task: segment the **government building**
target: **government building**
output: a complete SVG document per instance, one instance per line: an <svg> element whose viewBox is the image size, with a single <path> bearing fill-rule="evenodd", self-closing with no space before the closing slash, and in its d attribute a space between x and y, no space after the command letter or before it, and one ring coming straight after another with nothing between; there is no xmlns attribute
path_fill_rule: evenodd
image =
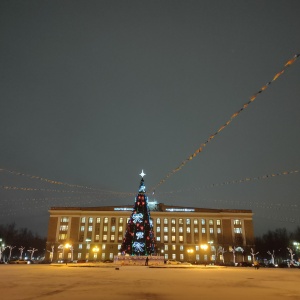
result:
<svg viewBox="0 0 300 300"><path fill-rule="evenodd" d="M254 247L253 214L251 210L226 209L213 209L179 206L172 206L150 201L148 203L151 214L151 218L156 244L156 255L163 256L166 261L173 261L200 263L218 263L231 264L244 261L251 262ZM133 209L133 205L126 205L122 206L84 207L51 207L50 212L47 241L47 259L54 262L61 261L113 261L114 257L121 254L120 250L129 220Z"/></svg>

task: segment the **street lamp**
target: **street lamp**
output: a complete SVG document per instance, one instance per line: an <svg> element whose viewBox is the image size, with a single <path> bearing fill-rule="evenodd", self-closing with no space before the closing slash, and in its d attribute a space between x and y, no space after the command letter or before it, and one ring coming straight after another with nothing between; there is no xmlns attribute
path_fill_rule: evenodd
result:
<svg viewBox="0 0 300 300"><path fill-rule="evenodd" d="M206 244L202 244L201 243L200 248L206 252L207 248L208 250L208 245ZM205 263L205 267L206 265L206 259L204 259Z"/></svg>
<svg viewBox="0 0 300 300"><path fill-rule="evenodd" d="M188 258L190 262L192 260L190 259L191 255L194 251L193 249L189 248L188 250L187 248Z"/></svg>
<svg viewBox="0 0 300 300"><path fill-rule="evenodd" d="M73 246L72 245L67 243L65 246L66 249L70 249L71 253L71 261L73 261Z"/></svg>
<svg viewBox="0 0 300 300"><path fill-rule="evenodd" d="M92 250L94 254L94 261L97 257L97 255L99 251L100 250L98 246L94 246Z"/></svg>

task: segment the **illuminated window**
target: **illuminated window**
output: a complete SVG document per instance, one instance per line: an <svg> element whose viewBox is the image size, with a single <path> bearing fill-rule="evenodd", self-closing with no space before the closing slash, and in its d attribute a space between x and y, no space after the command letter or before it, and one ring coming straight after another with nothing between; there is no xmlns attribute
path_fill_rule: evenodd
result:
<svg viewBox="0 0 300 300"><path fill-rule="evenodd" d="M97 253L94 253L93 258L96 259L97 259Z"/></svg>
<svg viewBox="0 0 300 300"><path fill-rule="evenodd" d="M182 254L180 254L180 260L184 260L184 255Z"/></svg>
<svg viewBox="0 0 300 300"><path fill-rule="evenodd" d="M187 227L186 230L187 233L190 233L191 232L191 228L189 227Z"/></svg>
<svg viewBox="0 0 300 300"><path fill-rule="evenodd" d="M199 254L196 254L196 261L199 261L200 259L200 258Z"/></svg>
<svg viewBox="0 0 300 300"><path fill-rule="evenodd" d="M175 242L176 240L176 236L172 236L171 238L172 242Z"/></svg>
<svg viewBox="0 0 300 300"><path fill-rule="evenodd" d="M182 245L180 245L180 251L184 251L184 246Z"/></svg>
<svg viewBox="0 0 300 300"><path fill-rule="evenodd" d="M176 260L174 259L176 259L176 254L172 254L172 259Z"/></svg>
<svg viewBox="0 0 300 300"><path fill-rule="evenodd" d="M179 241L182 242L183 242L183 236L179 236Z"/></svg>
<svg viewBox="0 0 300 300"><path fill-rule="evenodd" d="M81 259L81 253L78 253L77 255L77 259Z"/></svg>
<svg viewBox="0 0 300 300"><path fill-rule="evenodd" d="M102 250L105 250L106 249L106 245L104 243L102 246Z"/></svg>
<svg viewBox="0 0 300 300"><path fill-rule="evenodd" d="M176 232L176 228L174 227L172 227L171 230L173 233Z"/></svg>
<svg viewBox="0 0 300 300"><path fill-rule="evenodd" d="M164 218L164 224L168 224L168 219L166 218Z"/></svg>
<svg viewBox="0 0 300 300"><path fill-rule="evenodd" d="M59 253L59 259L62 259L62 253Z"/></svg>
<svg viewBox="0 0 300 300"><path fill-rule="evenodd" d="M186 224L189 225L191 224L191 221L188 217L186 220Z"/></svg>
<svg viewBox="0 0 300 300"><path fill-rule="evenodd" d="M174 250L176 250L176 245L172 245L172 250L176 251Z"/></svg>
<svg viewBox="0 0 300 300"><path fill-rule="evenodd" d="M202 233L206 233L206 229L204 228L202 228Z"/></svg>
<svg viewBox="0 0 300 300"><path fill-rule="evenodd" d="M161 240L159 236L157 236L156 239L159 243L160 241Z"/></svg>
<svg viewBox="0 0 300 300"><path fill-rule="evenodd" d="M123 237L124 236L120 235L118 237L118 241L122 241Z"/></svg>
<svg viewBox="0 0 300 300"><path fill-rule="evenodd" d="M67 238L67 234L59 234L58 239L61 240L66 240Z"/></svg>
<svg viewBox="0 0 300 300"><path fill-rule="evenodd" d="M82 244L79 244L78 247L78 249L82 249Z"/></svg>
<svg viewBox="0 0 300 300"><path fill-rule="evenodd" d="M206 220L205 219L201 219L201 224L204 225L206 224Z"/></svg>
<svg viewBox="0 0 300 300"><path fill-rule="evenodd" d="M93 218L91 216L88 220L89 223L93 223Z"/></svg>
<svg viewBox="0 0 300 300"><path fill-rule="evenodd" d="M89 253L86 253L86 259L89 259Z"/></svg>
<svg viewBox="0 0 300 300"><path fill-rule="evenodd" d="M87 244L86 249L90 249L90 244Z"/></svg>
<svg viewBox="0 0 300 300"><path fill-rule="evenodd" d="M160 218L157 218L156 223L158 224L162 223L161 222Z"/></svg>
<svg viewBox="0 0 300 300"><path fill-rule="evenodd" d="M169 250L168 249L168 245L165 245L164 248L165 251Z"/></svg>
<svg viewBox="0 0 300 300"><path fill-rule="evenodd" d="M90 233L93 229L93 226L88 226L88 230Z"/></svg>
<svg viewBox="0 0 300 300"><path fill-rule="evenodd" d="M68 229L68 225L61 225L60 227L60 231L67 231Z"/></svg>
<svg viewBox="0 0 300 300"><path fill-rule="evenodd" d="M242 232L242 228L234 228L234 232L238 234L241 234Z"/></svg>
<svg viewBox="0 0 300 300"><path fill-rule="evenodd" d="M81 226L80 228L81 229L79 230L83 232L85 230L85 226Z"/></svg>
<svg viewBox="0 0 300 300"><path fill-rule="evenodd" d="M104 260L105 260L105 253L102 253L101 255L101 259Z"/></svg>
<svg viewBox="0 0 300 300"><path fill-rule="evenodd" d="M123 228L124 227L120 226L119 227L118 231L121 232L122 232Z"/></svg>
<svg viewBox="0 0 300 300"><path fill-rule="evenodd" d="M196 251L199 251L200 249L199 245L196 245L195 248Z"/></svg>
<svg viewBox="0 0 300 300"><path fill-rule="evenodd" d="M103 229L104 232L107 232L108 230L108 226L104 226Z"/></svg>
<svg viewBox="0 0 300 300"><path fill-rule="evenodd" d="M164 227L164 232L168 232L168 227Z"/></svg>
<svg viewBox="0 0 300 300"><path fill-rule="evenodd" d="M217 219L219 220L216 220L217 227L218 226L222 225L221 224L221 220Z"/></svg>
<svg viewBox="0 0 300 300"><path fill-rule="evenodd" d="M103 241L107 241L107 235L103 235Z"/></svg>
<svg viewBox="0 0 300 300"><path fill-rule="evenodd" d="M198 228L196 226L194 229L194 233L198 233Z"/></svg>
<svg viewBox="0 0 300 300"><path fill-rule="evenodd" d="M98 217L96 219L96 223L100 223L101 219L102 218Z"/></svg>
<svg viewBox="0 0 300 300"><path fill-rule="evenodd" d="M69 218L67 217L62 217L60 220L61 223L65 223L69 222Z"/></svg>
<svg viewBox="0 0 300 300"><path fill-rule="evenodd" d="M95 234L95 240L97 240L98 241L100 237L99 237L98 233L96 236Z"/></svg>
<svg viewBox="0 0 300 300"><path fill-rule="evenodd" d="M171 222L172 224L176 224L176 219L172 219Z"/></svg>
<svg viewBox="0 0 300 300"><path fill-rule="evenodd" d="M86 219L87 218L83 217L81 219L81 223L85 223Z"/></svg>
<svg viewBox="0 0 300 300"><path fill-rule="evenodd" d="M111 232L115 232L115 226L111 226Z"/></svg>
<svg viewBox="0 0 300 300"><path fill-rule="evenodd" d="M179 232L182 233L183 233L183 227L179 227Z"/></svg>
<svg viewBox="0 0 300 300"><path fill-rule="evenodd" d="M198 219L194 219L194 225L198 225Z"/></svg>
<svg viewBox="0 0 300 300"><path fill-rule="evenodd" d="M160 227L157 227L156 230L158 232L160 232Z"/></svg>
<svg viewBox="0 0 300 300"><path fill-rule="evenodd" d="M119 251L121 249L121 245L119 243L118 248Z"/></svg>
<svg viewBox="0 0 300 300"><path fill-rule="evenodd" d="M109 259L112 260L113 260L114 256L114 253L110 253L109 255Z"/></svg>
<svg viewBox="0 0 300 300"><path fill-rule="evenodd" d="M179 220L179 224L183 224L183 219L181 217Z"/></svg>
<svg viewBox="0 0 300 300"><path fill-rule="evenodd" d="M115 235L111 235L110 238L111 241L114 241L115 239Z"/></svg>
<svg viewBox="0 0 300 300"><path fill-rule="evenodd" d="M213 225L214 223L212 219L209 220L209 225Z"/></svg>
<svg viewBox="0 0 300 300"><path fill-rule="evenodd" d="M106 216L104 219L104 223L107 224L108 222L108 218Z"/></svg>
<svg viewBox="0 0 300 300"><path fill-rule="evenodd" d="M214 231L213 228L209 228L210 233L211 235Z"/></svg>
<svg viewBox="0 0 300 300"><path fill-rule="evenodd" d="M123 224L123 218L119 218L119 223L122 224Z"/></svg>
<svg viewBox="0 0 300 300"><path fill-rule="evenodd" d="M165 254L165 260L168 260L168 254Z"/></svg>
<svg viewBox="0 0 300 300"><path fill-rule="evenodd" d="M234 221L234 225L242 225L242 224L241 220L237 220L239 219L235 220Z"/></svg>
<svg viewBox="0 0 300 300"><path fill-rule="evenodd" d="M221 234L221 228L217 228L217 233L220 234Z"/></svg>
<svg viewBox="0 0 300 300"><path fill-rule="evenodd" d="M164 241L167 242L168 240L168 236L166 234L164 237Z"/></svg>

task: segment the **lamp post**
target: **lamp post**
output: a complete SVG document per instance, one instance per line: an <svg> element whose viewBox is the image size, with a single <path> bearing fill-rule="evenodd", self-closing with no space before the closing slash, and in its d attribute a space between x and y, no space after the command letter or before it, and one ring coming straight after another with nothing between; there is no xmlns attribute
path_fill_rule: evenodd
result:
<svg viewBox="0 0 300 300"><path fill-rule="evenodd" d="M92 250L94 254L94 261L96 259L99 251L99 247L98 246L94 246Z"/></svg>
<svg viewBox="0 0 300 300"><path fill-rule="evenodd" d="M191 255L194 251L194 250L190 248L188 249L187 250L188 256L188 260L191 261Z"/></svg>
<svg viewBox="0 0 300 300"><path fill-rule="evenodd" d="M86 260L90 259L89 258L89 254L90 246L89 242L91 242L91 239L90 238L86 238L85 240L87 244L86 249Z"/></svg>
<svg viewBox="0 0 300 300"><path fill-rule="evenodd" d="M73 246L72 245L67 243L65 246L66 249L70 249L71 253L71 261L73 261Z"/></svg>
<svg viewBox="0 0 300 300"><path fill-rule="evenodd" d="M208 245L206 244L202 244L201 243L200 248L206 252L207 248L208 250ZM206 266L206 260L204 256L204 262Z"/></svg>

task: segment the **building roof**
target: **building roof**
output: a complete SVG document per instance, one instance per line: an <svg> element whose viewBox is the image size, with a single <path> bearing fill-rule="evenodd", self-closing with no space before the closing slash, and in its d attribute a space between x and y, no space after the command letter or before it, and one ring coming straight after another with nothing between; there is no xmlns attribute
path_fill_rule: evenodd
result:
<svg viewBox="0 0 300 300"><path fill-rule="evenodd" d="M161 212L193 212L216 213L252 213L252 210L238 209L220 209L200 208L194 207L180 206L166 205L162 203L149 203L150 211ZM50 207L50 211L56 210L85 211L129 211L133 209L133 205L127 205L109 206L87 207Z"/></svg>

